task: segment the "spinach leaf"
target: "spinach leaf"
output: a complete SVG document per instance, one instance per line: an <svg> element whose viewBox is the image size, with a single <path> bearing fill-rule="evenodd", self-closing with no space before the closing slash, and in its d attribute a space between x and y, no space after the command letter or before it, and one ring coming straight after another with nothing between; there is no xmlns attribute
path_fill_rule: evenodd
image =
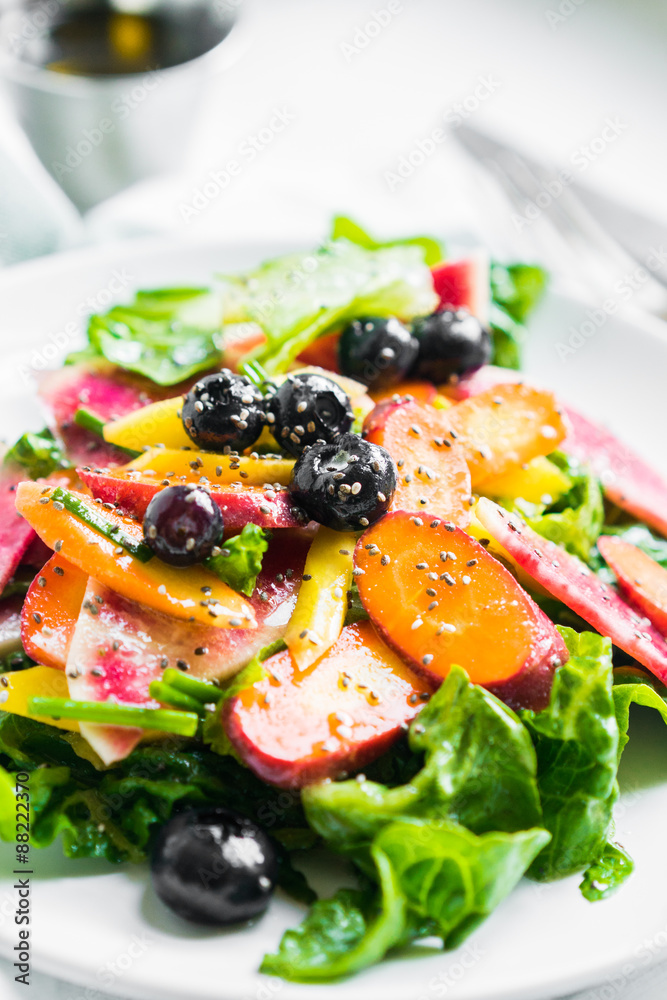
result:
<svg viewBox="0 0 667 1000"><path fill-rule="evenodd" d="M612 693L611 641L590 632L579 634L561 627L561 632L570 652L570 660L556 672L549 706L541 712L523 711L522 718L534 741L538 762L538 782L544 817L543 824L552 835L552 840L531 866L529 875L539 881L564 877L593 864L602 853L612 820L612 810L618 794L616 777L619 745L619 732Z"/></svg>
<svg viewBox="0 0 667 1000"><path fill-rule="evenodd" d="M243 528L240 534L226 540L220 553L205 560L205 566L236 591L251 597L255 588L257 576L261 572L263 557L268 548L268 542L266 532L256 525L248 522Z"/></svg>
<svg viewBox="0 0 667 1000"><path fill-rule="evenodd" d="M614 680L613 694L614 706L620 735L619 744L619 758L628 742L629 715L631 703L657 710L661 715L663 719L667 724L667 687L654 678L647 675L644 680L637 682L636 676L631 679L620 674L618 681Z"/></svg>
<svg viewBox="0 0 667 1000"><path fill-rule="evenodd" d="M608 842L605 846L599 858L586 870L580 889L583 896L590 902L600 901L607 898L615 892L634 871L634 863L628 854L619 845Z"/></svg>
<svg viewBox="0 0 667 1000"><path fill-rule="evenodd" d="M510 369L518 370L521 366L522 352L526 338L526 328L514 320L505 309L492 300L490 315L490 325L492 337L492 349L491 364Z"/></svg>
<svg viewBox="0 0 667 1000"><path fill-rule="evenodd" d="M259 971L297 982L328 981L346 976L379 962L390 948L403 938L406 921L406 904L390 861L379 847L373 847L373 859L380 892L342 889L331 898L317 902L299 927L284 934L277 953L265 956Z"/></svg>
<svg viewBox="0 0 667 1000"><path fill-rule="evenodd" d="M422 819L392 822L377 834L373 846L387 856L396 874L399 886L415 916L430 923L447 948L455 948L478 926L513 889L540 850L545 847L550 838L546 830L536 829L513 833L488 833L478 836L455 823Z"/></svg>
<svg viewBox="0 0 667 1000"><path fill-rule="evenodd" d="M423 248L415 246L392 246L369 250L343 239L337 239L307 254L293 254L268 261L257 269L236 278L227 278L228 298L233 299L236 315L260 323L269 341L258 358L271 376L284 371L292 360L323 332L354 317L367 314L386 316L396 315L404 319L429 313L438 305L429 268L424 262Z"/></svg>
<svg viewBox="0 0 667 1000"><path fill-rule="evenodd" d="M363 860L364 850L378 831L389 822L408 817L428 817L434 819L452 819L479 834L492 830L514 831L541 825L541 812L536 783L536 757L528 732L513 712L487 691L470 683L463 669L454 666L443 684L422 711L410 730L410 746L414 753L426 755L424 766L409 782L393 788L367 780L353 780L315 785L305 788L302 797L309 824L336 850Z"/></svg>
<svg viewBox="0 0 667 1000"><path fill-rule="evenodd" d="M178 811L200 805L219 804L235 809L266 826L279 841L287 830L293 843L297 829L310 836L297 794L286 798L285 793L266 785L229 756L222 757L197 743L171 738L157 743L140 745L127 759L106 770L78 754L80 738L31 719L0 712L0 765L10 772L22 769L30 770L32 843L36 847L47 846L61 835L64 852L68 857L99 857L114 862L144 860L157 829ZM296 884L293 876L286 870L286 889Z"/></svg>
<svg viewBox="0 0 667 1000"><path fill-rule="evenodd" d="M60 444L49 430L45 429L40 432L26 432L18 440L4 455L3 466L8 467L18 465L23 469L27 477L34 480L48 476L57 470L70 467L70 464Z"/></svg>
<svg viewBox="0 0 667 1000"><path fill-rule="evenodd" d="M174 288L138 292L133 303L126 306L116 306L104 314L93 315L89 320L88 337L91 350L119 367L145 376L161 386L174 385L220 363L222 312L221 300L218 295L205 288Z"/></svg>
<svg viewBox="0 0 667 1000"><path fill-rule="evenodd" d="M518 263L509 265L504 265L494 262L491 267L490 275L492 298L515 322L522 324L537 305L545 292L548 279L545 271L537 266Z"/></svg>
<svg viewBox="0 0 667 1000"><path fill-rule="evenodd" d="M372 237L358 224L348 217L339 215L334 217L330 236L331 240L345 239L352 243L369 250L376 250L384 247L403 246L420 246L424 252L424 261L430 268L444 260L444 245L433 237L421 236L408 237L379 242Z"/></svg>

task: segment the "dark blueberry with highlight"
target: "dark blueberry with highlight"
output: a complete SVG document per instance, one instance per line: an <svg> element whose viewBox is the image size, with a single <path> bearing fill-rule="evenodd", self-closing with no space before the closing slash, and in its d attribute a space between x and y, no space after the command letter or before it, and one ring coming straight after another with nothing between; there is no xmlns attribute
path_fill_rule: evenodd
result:
<svg viewBox="0 0 667 1000"><path fill-rule="evenodd" d="M253 445L260 435L264 425L264 414L263 397L256 387L244 376L233 374L227 369L200 379L185 397L182 412L182 420L184 428L189 437L200 449L220 452L233 450L240 451Z"/></svg>
<svg viewBox="0 0 667 1000"><path fill-rule="evenodd" d="M362 530L379 519L389 508L397 484L397 472L395 462L387 450L363 439L359 435L348 433L341 436L333 443L317 444L307 449L295 464L290 485L291 494L296 503L314 520L332 529L341 531Z"/></svg>
<svg viewBox="0 0 667 1000"><path fill-rule="evenodd" d="M233 811L220 807L204 807L176 814L159 832L152 855L151 866L152 883L157 894L167 906L184 919L201 925L223 926L241 923L259 917L266 910L274 890L278 872L276 852L268 835L252 821Z"/></svg>
<svg viewBox="0 0 667 1000"><path fill-rule="evenodd" d="M411 377L427 379L436 383L444 382L453 376L461 376L488 363L491 359L492 347L490 333L482 325L479 320L466 309L446 309L414 322L412 330L418 341L419 349L417 359L411 371Z"/></svg>
<svg viewBox="0 0 667 1000"><path fill-rule="evenodd" d="M402 379L416 360L418 349L418 342L405 325L394 317L366 317L355 320L342 330L338 348L340 371L345 375L362 382L371 388L381 388L394 384Z"/></svg>
<svg viewBox="0 0 667 1000"><path fill-rule="evenodd" d="M206 491L191 484L181 484L167 487L154 495L147 508L143 522L144 540L162 561L175 566L189 566L208 558L223 535L223 519L219 508Z"/></svg>
<svg viewBox="0 0 667 1000"><path fill-rule="evenodd" d="M298 458L306 447L320 442L329 443L348 431L352 425L354 416L349 397L336 382L320 374L303 372L289 376L266 402L266 423L281 448Z"/></svg>

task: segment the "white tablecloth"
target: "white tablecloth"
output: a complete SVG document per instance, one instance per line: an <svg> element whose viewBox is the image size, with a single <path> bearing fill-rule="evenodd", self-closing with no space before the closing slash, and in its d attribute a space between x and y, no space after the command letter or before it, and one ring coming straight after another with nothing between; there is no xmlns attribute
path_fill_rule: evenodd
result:
<svg viewBox="0 0 667 1000"><path fill-rule="evenodd" d="M578 154L588 159L585 181L667 223L667 187L664 174L667 8L656 0L479 0L455 4L437 0L395 0L379 31L367 25L390 6L385 0L309 0L248 0L246 18L250 46L234 67L213 82L201 110L197 138L179 175L145 183L93 211L86 223L86 239L150 232L181 232L186 239L319 239L333 211L349 213L381 234L416 230L473 235L500 252L531 254L510 222L508 209L480 194L476 177L450 141L431 149L428 137L447 119L464 114L533 151L566 163ZM650 968L641 976L583 993L577 1000L663 1000L667 994L667 969ZM30 994L40 1000L91 1000L87 991L34 973L31 992L14 983L8 964L0 961L0 1000L16 1000ZM11 134L6 110L0 102L0 178L2 146L27 185L38 171ZM81 238L76 222L47 186L40 190L41 214L60 227L64 243ZM227 187L192 213L196 192L210 176L241 155L244 169ZM20 239L22 227L8 235L19 198L0 189L0 240ZM268 125L278 112L284 127L251 159L240 152L249 139ZM619 125L617 139L592 159L586 151L610 118ZM401 178L399 168L416 148L425 153L422 164ZM39 253L39 238L26 231L23 238L36 246Z"/></svg>

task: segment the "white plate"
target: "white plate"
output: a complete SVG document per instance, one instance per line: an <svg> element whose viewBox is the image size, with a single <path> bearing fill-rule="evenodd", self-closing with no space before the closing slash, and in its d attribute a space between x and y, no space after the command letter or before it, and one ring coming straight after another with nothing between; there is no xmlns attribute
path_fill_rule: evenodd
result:
<svg viewBox="0 0 667 1000"><path fill-rule="evenodd" d="M33 967L91 988L149 1000L296 1000L360 1000L369 996L398 1000L545 1000L618 976L629 982L651 961L667 955L667 856L664 831L667 818L667 741L662 724L646 712L635 717L632 742L622 765L623 795L617 813L617 835L636 860L636 872L626 886L607 903L589 904L579 895L576 877L546 887L524 882L459 951L389 961L340 985L300 987L256 974L262 954L276 946L284 929L300 921L300 908L277 897L265 918L252 928L226 933L201 931L181 923L161 906L149 887L145 867L111 869L104 862L63 860L58 845L45 852L33 851ZM56 363L56 342L60 355L73 348L85 314L136 288L207 281L214 270L238 270L281 249L271 246L234 248L135 243L56 257L21 266L0 276L0 314L3 362L0 374L0 429L9 440L29 424L36 428L43 422L26 385L30 364ZM550 295L533 321L526 369L590 415L607 422L666 473L667 396L664 389L667 348L659 322L612 316L597 330L584 304ZM13 919L16 897L9 874L0 881L0 952L10 958L17 934ZM578 328L580 347L562 359L555 345L567 343ZM0 852L1 872L10 873L13 850L5 846Z"/></svg>

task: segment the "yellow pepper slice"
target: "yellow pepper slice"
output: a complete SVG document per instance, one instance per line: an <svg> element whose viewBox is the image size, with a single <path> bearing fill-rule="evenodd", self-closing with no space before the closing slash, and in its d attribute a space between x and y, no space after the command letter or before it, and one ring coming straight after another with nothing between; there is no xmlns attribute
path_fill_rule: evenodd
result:
<svg viewBox="0 0 667 1000"><path fill-rule="evenodd" d="M0 700L6 695L5 700L0 703L0 709L9 713L36 719L58 728L78 732L79 724L77 720L65 719L40 718L32 715L28 710L28 701L33 696L44 697L69 698L69 692L67 679L64 671L44 666L39 665L26 669L2 674L3 680L0 689Z"/></svg>
<svg viewBox="0 0 667 1000"><path fill-rule="evenodd" d="M155 402L140 409L135 410L116 420L105 425L103 431L105 441L135 451L140 451L147 446L163 445L167 448L181 448L187 446L192 447L192 442L184 430L180 415L184 397L180 396Z"/></svg>
<svg viewBox="0 0 667 1000"><path fill-rule="evenodd" d="M166 449L152 449L139 456L122 468L126 470L139 470L158 478L173 475L173 483L177 482L177 477L185 475L188 480L199 481L202 476L206 476L212 485L217 484L225 485L234 482L241 482L249 486L260 486L277 483L284 486L289 483L295 459L272 458L264 456L255 457L247 456L235 457L206 452Z"/></svg>
<svg viewBox="0 0 667 1000"><path fill-rule="evenodd" d="M503 475L491 478L485 481L481 488L484 494L496 498L521 498L533 503L551 505L571 488L571 479L546 457L538 456L523 466L519 466Z"/></svg>
<svg viewBox="0 0 667 1000"><path fill-rule="evenodd" d="M296 604L285 634L285 641L297 667L303 671L324 654L337 640L342 630L347 608L347 593L352 583L353 555L356 539L355 533L334 531L325 527L320 527L310 547Z"/></svg>

